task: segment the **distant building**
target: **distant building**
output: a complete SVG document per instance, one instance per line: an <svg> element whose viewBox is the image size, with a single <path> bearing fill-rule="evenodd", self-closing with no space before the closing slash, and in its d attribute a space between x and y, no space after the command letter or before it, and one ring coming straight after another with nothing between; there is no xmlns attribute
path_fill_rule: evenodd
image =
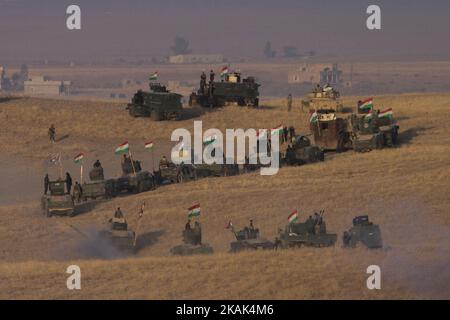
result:
<svg viewBox="0 0 450 320"><path fill-rule="evenodd" d="M199 54L187 54L185 55L180 55L170 56L169 59L169 63L176 64L180 64L201 63L223 63L224 59L223 55L217 54L207 54L203 55Z"/></svg>
<svg viewBox="0 0 450 320"><path fill-rule="evenodd" d="M2 90L2 86L4 81L5 76L5 72L4 67L0 65L0 91Z"/></svg>
<svg viewBox="0 0 450 320"><path fill-rule="evenodd" d="M37 76L30 79L24 82L24 94L29 95L62 95L62 94L66 95L70 94L70 90L71 84L69 81L57 81L47 80L41 76Z"/></svg>
<svg viewBox="0 0 450 320"><path fill-rule="evenodd" d="M338 64L308 64L304 63L299 69L293 70L288 73L288 83L308 84L312 84L319 83L322 85L328 84L334 86L351 86L351 78L348 80L344 80L344 74L342 70L338 68Z"/></svg>
<svg viewBox="0 0 450 320"><path fill-rule="evenodd" d="M335 64L333 64L331 68L327 67L323 69L320 73L320 84L323 85L329 84L330 85L335 86L339 85L343 83L343 79L342 74L343 74L342 70L338 70L338 66L335 62Z"/></svg>

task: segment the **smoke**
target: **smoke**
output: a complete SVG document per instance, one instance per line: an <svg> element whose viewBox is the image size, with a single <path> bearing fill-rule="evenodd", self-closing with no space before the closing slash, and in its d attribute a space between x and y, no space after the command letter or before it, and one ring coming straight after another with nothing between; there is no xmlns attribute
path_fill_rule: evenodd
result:
<svg viewBox="0 0 450 320"><path fill-rule="evenodd" d="M382 271L383 281L394 283L406 288L419 298L424 299L450 299L450 228L438 222L431 208L417 200L403 201L398 202L388 208L385 204L378 209L383 210L391 210L381 227L384 242L388 249L386 257L380 266Z"/></svg>

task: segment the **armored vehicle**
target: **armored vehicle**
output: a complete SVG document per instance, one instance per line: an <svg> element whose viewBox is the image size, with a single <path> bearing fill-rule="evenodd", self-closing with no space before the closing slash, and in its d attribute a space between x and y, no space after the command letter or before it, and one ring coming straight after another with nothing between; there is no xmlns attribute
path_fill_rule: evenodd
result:
<svg viewBox="0 0 450 320"><path fill-rule="evenodd" d="M75 213L75 207L74 202L71 195L65 191L65 187L66 183L62 180L55 181L49 181L49 194L44 194L41 199L41 206L44 214L48 217L55 215L66 215L72 217Z"/></svg>
<svg viewBox="0 0 450 320"><path fill-rule="evenodd" d="M284 161L286 165L300 165L308 163L312 163L322 161L324 161L324 151L316 146L312 146L309 138L305 136L301 135L295 136L286 150Z"/></svg>
<svg viewBox="0 0 450 320"><path fill-rule="evenodd" d="M82 198L85 202L90 199L95 200L99 198L104 199L109 199L116 196L116 185L114 179L108 179L106 180L96 180L88 182L83 183L82 188L83 192L82 193Z"/></svg>
<svg viewBox="0 0 450 320"><path fill-rule="evenodd" d="M260 248L263 249L274 249L274 243L265 239L260 238L259 229L252 228L246 227L243 229L236 232L233 226L230 226L231 230L237 240L230 243L230 249L232 252L236 252L244 250L256 250Z"/></svg>
<svg viewBox="0 0 450 320"><path fill-rule="evenodd" d="M323 109L330 109L334 110L338 112L343 112L344 108L342 103L339 98L340 98L340 93L336 90L331 87L327 86L323 89L319 84L312 92L307 95L306 99L302 100L302 106L307 108L316 110Z"/></svg>
<svg viewBox="0 0 450 320"><path fill-rule="evenodd" d="M352 130L352 139L353 149L358 152L364 152L376 149L381 149L385 147L392 147L397 143L398 131L398 127L392 117L380 118L378 110L368 114L354 114L350 117Z"/></svg>
<svg viewBox="0 0 450 320"><path fill-rule="evenodd" d="M195 227L191 229L191 228L183 230L182 235L184 244L175 246L176 247L171 248L170 252L174 255L182 255L205 254L213 254L213 248L209 245L201 242L201 231L200 227Z"/></svg>
<svg viewBox="0 0 450 320"><path fill-rule="evenodd" d="M142 171L140 161L129 159L131 158L125 158L126 160L122 162L122 177L116 178L114 183L115 187L115 191L117 194L124 191L131 193L139 193L151 190L155 188L155 181L154 177L150 172L146 171Z"/></svg>
<svg viewBox="0 0 450 320"><path fill-rule="evenodd" d="M241 80L241 74L236 72L235 72L225 76L224 80L220 81L216 81L201 86L196 93L192 93L190 97L190 105L197 104L203 107L221 107L234 102L240 106L252 106L257 107L259 104L259 86L261 85L256 82L254 77L248 77Z"/></svg>
<svg viewBox="0 0 450 320"><path fill-rule="evenodd" d="M114 217L109 220L109 229L101 232L101 236L108 240L114 247L121 251L133 253L136 247L136 235L134 231L128 229L128 225L124 217Z"/></svg>
<svg viewBox="0 0 450 320"><path fill-rule="evenodd" d="M146 92L139 90L133 97L131 102L127 106L130 115L134 117L150 117L154 120L157 121L173 119L179 119L182 112L182 104L181 100L182 96L180 94L172 93L163 86L158 83L150 83L150 92Z"/></svg>
<svg viewBox="0 0 450 320"><path fill-rule="evenodd" d="M179 165L174 165L176 164L170 162L165 165L159 165L159 170L154 172L155 179L157 184L159 185L167 183L182 183L187 181L196 180L197 178L197 174L195 168L191 165L187 165L183 163Z"/></svg>
<svg viewBox="0 0 450 320"><path fill-rule="evenodd" d="M328 233L327 232L325 223L322 219L318 220L313 219L310 217L306 222L289 224L286 226L284 231L280 229L277 241L282 248L294 247L309 246L320 247L333 246L337 239L337 235Z"/></svg>
<svg viewBox="0 0 450 320"><path fill-rule="evenodd" d="M102 167L100 166L98 167L93 167L89 173L89 177L91 181L95 181L104 180L104 171Z"/></svg>
<svg viewBox="0 0 450 320"><path fill-rule="evenodd" d="M343 237L343 243L344 247L356 247L359 242L360 242L370 249L375 248L383 248L382 242L381 231L379 226L370 222L368 216L364 215L365 216L358 216L353 219L353 227L347 231L344 232Z"/></svg>

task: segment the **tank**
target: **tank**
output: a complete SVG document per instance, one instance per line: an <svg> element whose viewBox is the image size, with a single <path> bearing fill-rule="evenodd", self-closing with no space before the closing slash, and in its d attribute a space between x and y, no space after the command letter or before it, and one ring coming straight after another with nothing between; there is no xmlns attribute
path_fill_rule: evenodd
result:
<svg viewBox="0 0 450 320"><path fill-rule="evenodd" d="M176 255L183 255L206 254L213 254L213 248L208 244L201 242L201 230L195 228L183 230L182 235L183 240L184 244L178 245L170 249L171 254Z"/></svg>
<svg viewBox="0 0 450 320"><path fill-rule="evenodd" d="M260 237L259 229L254 229L246 227L244 229L237 231L234 230L234 227L230 227L236 239L237 240L230 243L230 252L238 252L243 250L272 249L274 248L274 243L266 239Z"/></svg>
<svg viewBox="0 0 450 320"><path fill-rule="evenodd" d="M75 207L74 202L71 195L66 193L65 187L66 183L62 180L55 181L49 181L49 194L41 196L41 207L43 212L47 217L51 217L53 215L66 215L71 217L75 215Z"/></svg>
<svg viewBox="0 0 450 320"><path fill-rule="evenodd" d="M287 148L284 159L284 163L288 165L300 165L322 161L324 161L324 152L321 148L312 145L310 140L308 137L301 135L297 135L291 142L291 146Z"/></svg>
<svg viewBox="0 0 450 320"><path fill-rule="evenodd" d="M327 232L325 222L323 221L319 224L314 222L314 219L309 219L302 223L298 223L288 224L285 228L285 230L280 230L277 242L282 248L307 246L316 247L323 247L334 246L338 236Z"/></svg>
<svg viewBox="0 0 450 320"><path fill-rule="evenodd" d="M127 106L129 113L132 117L150 117L155 121L179 119L182 113L182 104L181 100L182 96L179 94L170 92L166 87L158 83L150 83L150 92L146 92L139 90L135 93L131 101Z"/></svg>
<svg viewBox="0 0 450 320"><path fill-rule="evenodd" d="M136 236L135 232L129 229L125 218L119 218L113 217L109 222L108 229L101 232L100 235L106 239L117 249L124 252L134 253L136 248Z"/></svg>
<svg viewBox="0 0 450 320"><path fill-rule="evenodd" d="M196 104L205 107L222 107L228 104L236 104L240 106L249 106L258 107L259 103L259 90L260 84L257 84L254 77L249 77L242 79L240 73L235 72L228 75L221 81L215 81L211 84L207 84L203 89L199 88L197 92L190 95L190 104L192 105Z"/></svg>
<svg viewBox="0 0 450 320"><path fill-rule="evenodd" d="M348 231L344 232L343 237L343 243L344 247L356 247L360 243L361 243L370 249L383 248L381 230L379 226L369 221L369 217L366 215L362 216L358 216L353 219L353 226Z"/></svg>

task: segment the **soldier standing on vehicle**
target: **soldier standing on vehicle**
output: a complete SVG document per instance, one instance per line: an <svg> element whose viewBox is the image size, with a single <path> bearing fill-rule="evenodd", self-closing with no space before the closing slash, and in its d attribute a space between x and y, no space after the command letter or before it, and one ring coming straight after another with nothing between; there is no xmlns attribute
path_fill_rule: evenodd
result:
<svg viewBox="0 0 450 320"><path fill-rule="evenodd" d="M77 203L81 202L82 194L82 188L80 184L79 184L77 180L74 186L73 194L73 198Z"/></svg>
<svg viewBox="0 0 450 320"><path fill-rule="evenodd" d="M195 244L200 245L201 245L202 241L201 226L199 222L197 220L194 225L194 234L196 235L196 239Z"/></svg>
<svg viewBox="0 0 450 320"><path fill-rule="evenodd" d="M292 101L293 103L292 95L290 92L287 97L287 108L289 113L292 109Z"/></svg>
<svg viewBox="0 0 450 320"><path fill-rule="evenodd" d="M122 218L123 218L123 214L120 208L121 207L118 207L115 212L114 215L114 217L119 219Z"/></svg>
<svg viewBox="0 0 450 320"><path fill-rule="evenodd" d="M190 230L191 228L191 222L189 218L185 226L185 230Z"/></svg>
<svg viewBox="0 0 450 320"><path fill-rule="evenodd" d="M72 183L72 179L69 173L67 171L66 174L66 178L65 182L66 182L67 193L69 194L71 193Z"/></svg>
<svg viewBox="0 0 450 320"><path fill-rule="evenodd" d="M52 143L56 142L55 141L56 135L56 130L53 124L52 124L48 130L48 135L51 142Z"/></svg>
<svg viewBox="0 0 450 320"><path fill-rule="evenodd" d="M100 161L98 160L97 159L93 166L95 168L101 168L102 167Z"/></svg>
<svg viewBox="0 0 450 320"><path fill-rule="evenodd" d="M289 129L289 136L291 142L294 137L295 139L295 128L292 126L290 126Z"/></svg>
<svg viewBox="0 0 450 320"><path fill-rule="evenodd" d="M289 132L287 127L285 125L283 128L283 138L284 142L288 142L288 134Z"/></svg>
<svg viewBox="0 0 450 320"><path fill-rule="evenodd" d="M202 71L200 83L200 90L203 95L205 91L206 90L204 90L206 86L206 75L204 71Z"/></svg>
<svg viewBox="0 0 450 320"><path fill-rule="evenodd" d="M210 83L214 82L215 74L213 70L210 70Z"/></svg>
<svg viewBox="0 0 450 320"><path fill-rule="evenodd" d="M49 187L49 177L47 173L44 178L44 191L45 189L44 194L46 195L48 191Z"/></svg>

